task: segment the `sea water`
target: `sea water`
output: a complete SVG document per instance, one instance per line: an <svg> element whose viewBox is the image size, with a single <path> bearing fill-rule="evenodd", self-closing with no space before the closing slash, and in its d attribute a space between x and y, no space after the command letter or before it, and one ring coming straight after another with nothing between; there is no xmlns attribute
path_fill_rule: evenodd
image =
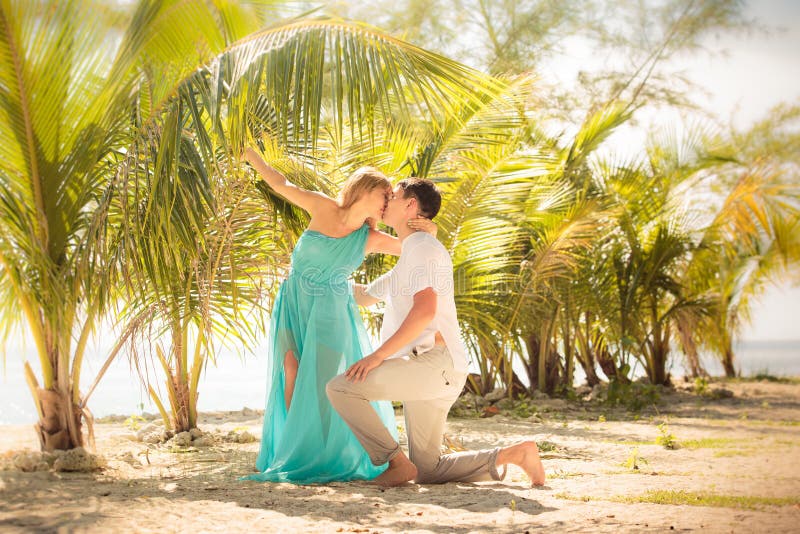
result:
<svg viewBox="0 0 800 534"><path fill-rule="evenodd" d="M218 352L215 364L210 362L201 377L199 385L198 411L240 410L244 407L263 408L266 396L267 354L267 343L263 340L252 351L245 352L222 348ZM94 392L88 404L95 417L115 414L128 415L157 411L126 356L120 356L111 365ZM22 359L27 358L38 375L38 360L34 350L20 346L7 348L5 370L0 365L0 425L34 423L37 419L31 394L24 379ZM747 341L739 343L736 348L736 367L744 377L762 373L777 376L800 376L800 340L794 341ZM87 355L82 374L81 383L83 392L91 385L104 360L104 348L96 348ZM151 361L147 366L150 379L166 400L166 395L163 376ZM723 375L722 365L711 357L704 357L702 363L713 376ZM672 375L680 375L684 373L681 357L674 357L671 363Z"/></svg>

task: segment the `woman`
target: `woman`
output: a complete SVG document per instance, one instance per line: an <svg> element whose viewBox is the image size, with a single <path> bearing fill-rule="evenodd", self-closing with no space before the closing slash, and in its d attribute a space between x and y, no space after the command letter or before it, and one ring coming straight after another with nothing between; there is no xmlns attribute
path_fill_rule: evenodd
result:
<svg viewBox="0 0 800 534"><path fill-rule="evenodd" d="M270 336L271 349L268 390L260 452L256 464L260 473L245 477L252 480L304 483L321 483L338 480L372 479L384 471L387 465L374 466L350 430L329 404L325 391L326 382L372 351L369 340L351 291L348 278L369 253L401 254L399 240L374 228L381 217L392 185L377 169L366 167L358 170L347 180L337 201L321 193L304 190L288 182L285 177L265 163L255 150L248 148L244 156L274 191L312 215L309 225L294 247L289 276L281 285L272 310ZM376 409L387 428L395 429L394 415L390 402L376 403ZM416 228L435 232L436 226L429 221L419 219L410 223Z"/></svg>

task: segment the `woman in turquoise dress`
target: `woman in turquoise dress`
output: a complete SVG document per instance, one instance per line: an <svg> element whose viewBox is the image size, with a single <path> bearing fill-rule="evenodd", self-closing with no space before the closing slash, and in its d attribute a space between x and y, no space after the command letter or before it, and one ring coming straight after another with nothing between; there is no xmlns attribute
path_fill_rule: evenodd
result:
<svg viewBox="0 0 800 534"><path fill-rule="evenodd" d="M270 333L271 353L269 359L267 397L260 450L256 464L259 473L244 477L251 480L307 484L374 478L386 470L386 465L375 466L348 427L330 405L324 389L328 381L371 352L370 342L352 294L349 278L369 253L400 254L400 243L396 238L375 229L375 222L381 218L392 184L376 169L367 167L358 170L345 184L338 200L296 187L271 167L252 149L246 149L245 157L274 191L311 214L309 226L296 243L292 256L290 273L279 289L272 311ZM379 416L390 431L396 433L393 409L389 402L374 403ZM413 223L417 228L435 232L435 224L417 219Z"/></svg>

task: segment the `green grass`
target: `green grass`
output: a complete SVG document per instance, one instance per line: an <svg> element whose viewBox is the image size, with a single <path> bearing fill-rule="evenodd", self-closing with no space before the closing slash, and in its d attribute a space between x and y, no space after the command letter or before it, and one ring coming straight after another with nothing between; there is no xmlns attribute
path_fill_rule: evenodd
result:
<svg viewBox="0 0 800 534"><path fill-rule="evenodd" d="M800 421L778 421L774 422L779 426L800 426Z"/></svg>
<svg viewBox="0 0 800 534"><path fill-rule="evenodd" d="M592 500L600 500L589 496L580 496L574 495L567 493L556 493L554 497L565 500L579 501L588 502Z"/></svg>
<svg viewBox="0 0 800 534"><path fill-rule="evenodd" d="M622 465L631 471L638 472L642 472L638 470L640 469L639 464L645 465L649 462L639 454L638 447L634 447L626 460Z"/></svg>
<svg viewBox="0 0 800 534"><path fill-rule="evenodd" d="M781 498L752 496L724 495L702 492L691 492L679 490L654 490L639 496L619 496L613 499L617 502L632 503L647 503L673 505L682 505L754 509L765 506L788 506L800 503L800 497Z"/></svg>
<svg viewBox="0 0 800 534"><path fill-rule="evenodd" d="M668 427L666 423L663 423L657 426L660 433L656 440L656 444L660 445L669 450L673 450L678 448L679 444L674 435L670 433Z"/></svg>
<svg viewBox="0 0 800 534"><path fill-rule="evenodd" d="M756 454L756 450L751 448L741 449L732 449L715 451L712 455L716 458L728 457L739 456L744 456Z"/></svg>
<svg viewBox="0 0 800 534"><path fill-rule="evenodd" d="M729 438L700 438L702 439L682 440L679 443L682 448L694 450L704 448L727 448L737 443L737 441L742 441Z"/></svg>
<svg viewBox="0 0 800 534"><path fill-rule="evenodd" d="M771 427L780 426L787 426L791 427L800 426L800 421L790 420L751 419L741 420L740 418L735 424L751 427L767 426ZM730 427L733 423L731 420L707 420L703 423L711 426L724 427Z"/></svg>
<svg viewBox="0 0 800 534"><path fill-rule="evenodd" d="M744 441L730 438L706 438L687 440L676 440L671 434L667 434L667 438L672 436L671 440L666 439L660 435L653 441L622 441L604 440L605 443L611 443L619 445L634 446L650 446L654 445L665 446L665 442L669 442L678 448L682 448L692 450L707 448L725 448L733 446Z"/></svg>
<svg viewBox="0 0 800 534"><path fill-rule="evenodd" d="M537 447L540 453L544 453L551 452L559 450L558 445L552 442L548 441L541 441L537 443Z"/></svg>
<svg viewBox="0 0 800 534"><path fill-rule="evenodd" d="M608 443L613 444L629 446L639 446L656 445L655 441L623 441L607 440L603 440L604 443Z"/></svg>
<svg viewBox="0 0 800 534"><path fill-rule="evenodd" d="M682 505L733 508L753 510L768 506L791 506L800 504L800 497L788 497L784 498L772 497L725 495L702 492L693 492L678 490L654 490L641 495L620 495L607 498L600 498L588 496L581 496L564 493L555 494L555 497L561 499L586 502L593 501L609 501L629 504L642 503L672 505Z"/></svg>

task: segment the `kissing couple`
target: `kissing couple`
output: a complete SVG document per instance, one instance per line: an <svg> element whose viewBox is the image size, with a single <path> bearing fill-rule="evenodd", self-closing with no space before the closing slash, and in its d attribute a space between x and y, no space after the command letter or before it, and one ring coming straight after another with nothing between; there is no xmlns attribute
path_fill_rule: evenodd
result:
<svg viewBox="0 0 800 534"><path fill-rule="evenodd" d="M245 479L303 484L366 479L382 486L459 481L503 480L508 463L521 467L534 485L544 485L545 475L535 442L527 441L506 447L441 454L447 413L462 391L468 375L466 350L460 336L454 297L453 266L448 252L435 236L437 228L432 221L441 207L441 193L430 179L407 178L394 185L377 169L364 166L347 179L337 199L299 188L266 163L253 148L246 149L245 158L275 192L312 216L292 253L291 270L278 291L271 315L268 383L261 446L256 465L258 472ZM353 283L347 278L374 252L399 256L395 267L366 286ZM357 307L386 302L379 346L373 350ZM408 456L400 448L391 401L402 401L408 442ZM395 230L397 238L377 229L378 220Z"/></svg>

